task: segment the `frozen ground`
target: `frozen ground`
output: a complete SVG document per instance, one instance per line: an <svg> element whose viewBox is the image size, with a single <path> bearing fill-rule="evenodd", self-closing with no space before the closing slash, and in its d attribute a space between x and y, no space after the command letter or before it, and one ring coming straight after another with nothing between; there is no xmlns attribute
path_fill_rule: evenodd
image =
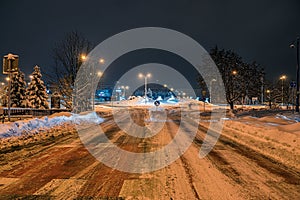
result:
<svg viewBox="0 0 300 200"><path fill-rule="evenodd" d="M0 199L15 199L23 197L27 199L89 199L93 198L104 199L175 199L286 199L300 199L299 138L299 124L297 120L298 116L290 113L271 113L259 111L239 116L231 114L228 120L224 121L224 127L217 144L207 157L199 159L199 150L205 137L209 122L214 122L209 115L202 114L200 124L195 124L191 119L184 128L188 134L195 125L199 129L192 144L184 154L170 165L160 170L148 173L127 173L108 167L96 160L84 146L77 133L70 113L63 113L50 117L39 124L49 123L49 119L61 119L61 114L65 116L61 124L53 127L49 125L37 133L5 138L0 139ZM167 120L160 132L150 138L138 138L132 137L120 129L111 114L112 108L108 106L97 106L97 114L101 117L97 123L105 119L100 125L105 132L109 140L123 149L132 152L152 152L162 148L174 138L179 127L181 115L180 107L176 105L159 106L159 111L167 111ZM129 113L121 106L117 108L124 126L135 132L134 123L125 119L132 118L133 122L142 126L146 126L150 123L160 121L149 113L154 107L149 105L149 108L142 106L129 106ZM101 150L101 156L111 156L111 146L95 134L96 126L88 130L89 141L93 141L90 145L99 145L108 147ZM123 156L116 162L140 166L141 163L128 162L129 157ZM167 157L162 156L151 161L155 163L164 162ZM196 106L192 105L190 110L188 100L184 109L193 112ZM84 115L82 119L96 119L94 115Z"/></svg>
<svg viewBox="0 0 300 200"><path fill-rule="evenodd" d="M234 141L238 142L251 148L267 156L277 160L290 166L296 168L300 171L300 122L299 124L300 115L289 113L285 113L269 115L262 117L256 117L248 116L237 118L230 120L226 121L222 134L227 136Z"/></svg>
<svg viewBox="0 0 300 200"><path fill-rule="evenodd" d="M96 107L97 114L102 117L91 115L75 116L69 113L60 113L47 118L18 121L18 130L30 127L30 134L21 131L21 135L9 134L5 136L15 136L0 139L0 199L15 199L19 197L30 199L38 198L71 199L88 199L92 198L109 199L220 199L300 199L300 155L299 148L300 144L298 116L288 112L252 111L240 113L230 113L224 122L224 126L217 144L207 157L202 159L198 157L200 148L205 137L209 122L214 123L209 114L202 111L200 124L195 124L191 119L184 128L188 134L195 125L198 131L193 143L185 153L169 166L151 173L131 174L113 169L96 160L84 146L79 138L75 128L75 123L84 123L93 120L102 127L110 141L127 151L140 153L145 152L152 152L162 148L174 138L179 127L181 115L180 106L166 103L157 109L162 112L167 111L167 120L159 133L150 138L135 138L122 131L112 118L112 105L100 105ZM151 122L161 122L161 120L150 115L155 107L151 103L146 107L132 102L128 113L123 106L125 102L120 102L116 107L122 123L133 131L135 123L145 127ZM101 151L101 155L111 155L111 147L95 134L93 127L87 131L91 141L96 141L107 147ZM199 104L200 110L204 106L202 102L187 100L180 102L184 110L194 112ZM138 164L133 162L128 163L128 157L120 157L119 163ZM11 130L16 127L15 123L2 125L8 127L4 130ZM152 160L156 162L164 161L165 157ZM133 121L125 120L131 117ZM205 105L207 109L212 105Z"/></svg>

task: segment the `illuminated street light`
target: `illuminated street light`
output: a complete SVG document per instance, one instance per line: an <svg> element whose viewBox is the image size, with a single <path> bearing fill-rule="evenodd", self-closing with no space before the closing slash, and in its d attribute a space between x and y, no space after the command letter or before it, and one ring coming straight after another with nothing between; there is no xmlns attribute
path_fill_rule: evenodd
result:
<svg viewBox="0 0 300 200"><path fill-rule="evenodd" d="M9 81L11 79L8 77L6 77L6 81Z"/></svg>
<svg viewBox="0 0 300 200"><path fill-rule="evenodd" d="M212 102L211 98L212 88L212 82L216 82L217 80L216 79L212 79L210 82L210 91L209 89L210 100L209 98L210 104Z"/></svg>
<svg viewBox="0 0 300 200"><path fill-rule="evenodd" d="M84 61L88 58L87 57L85 54L81 54L80 58L82 58L80 59Z"/></svg>
<svg viewBox="0 0 300 200"><path fill-rule="evenodd" d="M103 74L103 72L99 71L97 73L98 78L99 76L100 78Z"/></svg>
<svg viewBox="0 0 300 200"><path fill-rule="evenodd" d="M233 75L237 75L238 72L235 70L233 70L232 73Z"/></svg>
<svg viewBox="0 0 300 200"><path fill-rule="evenodd" d="M269 103L269 107L271 110L271 90L267 89L266 92L268 95Z"/></svg>
<svg viewBox="0 0 300 200"><path fill-rule="evenodd" d="M106 61L102 58L100 58L99 61L99 63L104 64L105 62Z"/></svg>
<svg viewBox="0 0 300 200"><path fill-rule="evenodd" d="M126 100L126 90L130 89L129 88L129 86L121 86L121 87L123 90L123 95Z"/></svg>
<svg viewBox="0 0 300 200"><path fill-rule="evenodd" d="M152 74L148 73L145 75L141 73L139 73L138 77L140 78L144 78L145 82L145 94L144 95L145 99L145 103L146 105L147 93L147 78L150 78L152 76L150 75Z"/></svg>
<svg viewBox="0 0 300 200"><path fill-rule="evenodd" d="M284 103L284 80L286 80L287 76L286 75L282 75L280 78L280 79L282 82L282 100L281 98L282 102L282 106Z"/></svg>

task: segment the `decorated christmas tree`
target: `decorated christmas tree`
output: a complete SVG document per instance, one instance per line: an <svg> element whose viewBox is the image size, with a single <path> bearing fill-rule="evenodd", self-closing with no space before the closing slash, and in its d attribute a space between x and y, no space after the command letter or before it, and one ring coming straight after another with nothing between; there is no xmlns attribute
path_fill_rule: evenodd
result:
<svg viewBox="0 0 300 200"><path fill-rule="evenodd" d="M33 108L43 109L47 109L49 108L47 98L48 100L48 95L46 91L46 88L43 81L41 80L42 76L40 69L38 66L36 66L34 67L34 71L31 75L31 81L28 86L27 91L27 95L29 102L29 106Z"/></svg>
<svg viewBox="0 0 300 200"><path fill-rule="evenodd" d="M28 103L28 99L26 97L26 83L24 80L24 73L20 71L16 72L18 73L12 75L11 84L11 107L23 107L21 108L27 107Z"/></svg>

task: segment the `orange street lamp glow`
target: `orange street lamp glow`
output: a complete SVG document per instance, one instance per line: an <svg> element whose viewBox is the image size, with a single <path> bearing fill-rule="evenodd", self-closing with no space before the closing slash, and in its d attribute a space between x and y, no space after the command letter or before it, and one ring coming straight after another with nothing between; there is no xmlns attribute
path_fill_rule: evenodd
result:
<svg viewBox="0 0 300 200"><path fill-rule="evenodd" d="M150 78L151 77L151 73L148 73L145 75L141 73L139 73L138 76L140 78L144 78L145 82L144 86L145 84L144 96L145 100L145 104L146 104L147 98L147 90L148 92L147 87L147 78Z"/></svg>
<svg viewBox="0 0 300 200"><path fill-rule="evenodd" d="M87 59L87 56L83 54L82 53L81 58L83 61Z"/></svg>
<svg viewBox="0 0 300 200"><path fill-rule="evenodd" d="M283 106L284 102L284 80L288 77L286 75L282 75L280 78L280 79L282 82L282 96L281 103Z"/></svg>
<svg viewBox="0 0 300 200"><path fill-rule="evenodd" d="M284 80L288 77L286 75L282 75L280 78L280 80Z"/></svg>
<svg viewBox="0 0 300 200"><path fill-rule="evenodd" d="M102 58L100 58L99 61L99 63L104 64L105 62L106 61Z"/></svg>
<svg viewBox="0 0 300 200"><path fill-rule="evenodd" d="M103 72L99 71L97 73L98 78L99 76L100 78L103 74Z"/></svg>

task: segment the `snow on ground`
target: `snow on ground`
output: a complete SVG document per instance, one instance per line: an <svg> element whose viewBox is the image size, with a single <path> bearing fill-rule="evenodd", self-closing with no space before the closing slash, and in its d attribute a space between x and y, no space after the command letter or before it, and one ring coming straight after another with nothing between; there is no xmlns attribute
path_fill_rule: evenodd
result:
<svg viewBox="0 0 300 200"><path fill-rule="evenodd" d="M228 120L224 123L222 134L230 138L238 143L245 145L253 149L290 166L295 168L300 169L299 162L300 164L300 126L299 119L300 115L287 112L288 113L274 114L258 118L259 117L244 116L246 117L235 118Z"/></svg>
<svg viewBox="0 0 300 200"><path fill-rule="evenodd" d="M134 98L129 100L115 101L107 103L103 103L95 106L96 110L105 108L118 107L137 106L141 107L145 107L154 106L154 102L157 100L147 99L146 103L145 100L143 97L136 97ZM185 98L181 98L179 99L172 97L166 100L159 99L160 105L161 106L184 106L195 105L201 106L202 109L204 105L204 102L193 99ZM210 110L211 109L213 105L209 103L205 103L205 106L207 110Z"/></svg>
<svg viewBox="0 0 300 200"><path fill-rule="evenodd" d="M19 136L23 134L32 134L37 133L42 130L45 130L53 128L53 127L61 125L65 123L76 124L84 123L85 122L98 124L103 122L104 120L102 118L98 117L96 113L94 112L87 113L83 114L74 114L66 112L62 112L64 113L57 113L52 115L48 117L38 118L32 119L13 122L12 123L0 124L0 139L3 138L11 137L15 136Z"/></svg>

